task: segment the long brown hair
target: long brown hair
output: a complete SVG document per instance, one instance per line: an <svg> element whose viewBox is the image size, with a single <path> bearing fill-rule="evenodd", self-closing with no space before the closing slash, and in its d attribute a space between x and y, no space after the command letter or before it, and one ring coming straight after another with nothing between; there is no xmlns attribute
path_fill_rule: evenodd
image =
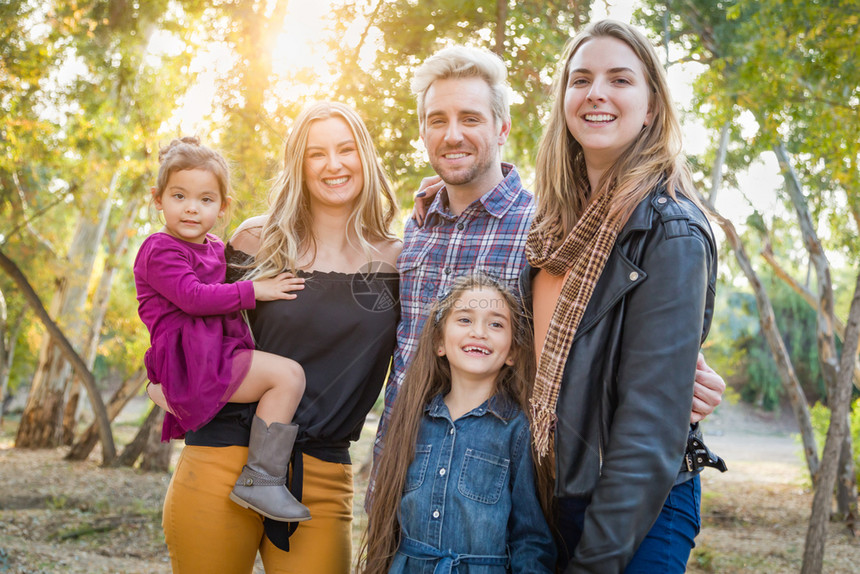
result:
<svg viewBox="0 0 860 574"><path fill-rule="evenodd" d="M272 277L285 270L296 271L299 258L305 252L315 253L315 241L312 232L309 196L304 180L304 161L309 130L313 122L335 117L344 120L352 131L361 161L364 185L347 225L351 233L347 237L357 237L361 249L367 254L369 262L372 258L372 241L396 239L390 228L396 212L396 199L381 164L374 144L365 124L355 110L341 102L315 102L305 108L296 119L285 144L283 170L269 193L270 206L261 232L260 246L255 256L255 262L246 279Z"/></svg>
<svg viewBox="0 0 860 574"><path fill-rule="evenodd" d="M433 305L420 336L415 355L406 373L395 402L377 475L373 498L368 517L369 523L364 535L359 553L358 573L367 574L384 574L388 571L400 540L399 508L408 467L413 460L418 432L425 406L438 394L447 394L451 387L451 373L447 357L435 353L443 339L443 328L449 315L464 292L471 290L492 289L500 294L510 310L512 334L511 353L512 365L504 364L496 380L495 394L508 398L528 414L528 398L534 378L535 362L531 331L516 298L496 280L482 272L477 271L457 279L447 295Z"/></svg>
<svg viewBox="0 0 860 574"><path fill-rule="evenodd" d="M690 171L683 153L680 123L670 95L665 72L652 45L638 29L618 21L602 20L592 24L567 43L553 86L554 100L549 120L541 140L536 160L536 175L535 192L538 214L542 214L539 226L549 237L557 237L560 244L583 213L592 198L613 189L609 217L623 225L637 205L663 181L668 194L675 199L675 190L692 190ZM649 103L652 119L639 135L604 174L596 189L590 190L582 147L568 131L564 110L564 104L570 60L585 43L596 38L614 38L627 44L642 63L650 94ZM686 193L687 197L696 202L694 194Z"/></svg>

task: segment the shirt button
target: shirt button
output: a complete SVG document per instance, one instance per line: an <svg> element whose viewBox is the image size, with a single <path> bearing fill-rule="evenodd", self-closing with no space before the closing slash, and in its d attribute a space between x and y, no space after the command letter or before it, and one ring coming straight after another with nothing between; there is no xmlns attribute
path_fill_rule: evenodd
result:
<svg viewBox="0 0 860 574"><path fill-rule="evenodd" d="M435 510L432 514L433 518L439 519L440 514L438 510Z"/></svg>
<svg viewBox="0 0 860 574"><path fill-rule="evenodd" d="M444 468L440 469L439 474L440 476L444 476L446 472L446 470L447 469Z"/></svg>
<svg viewBox="0 0 860 574"><path fill-rule="evenodd" d="M454 434L454 428L450 428L449 430L449 434L452 435Z"/></svg>
<svg viewBox="0 0 860 574"><path fill-rule="evenodd" d="M463 223L458 223L456 227L457 227L458 230L463 230L465 226L464 225Z"/></svg>
<svg viewBox="0 0 860 574"><path fill-rule="evenodd" d="M635 281L638 279L639 275L638 273L634 271L629 274L629 278L631 281Z"/></svg>
<svg viewBox="0 0 860 574"><path fill-rule="evenodd" d="M444 271L445 274L449 274L451 273L451 269L450 267L446 267Z"/></svg>
<svg viewBox="0 0 860 574"><path fill-rule="evenodd" d="M667 202L667 198L665 197L659 197L657 201L658 204L664 204Z"/></svg>

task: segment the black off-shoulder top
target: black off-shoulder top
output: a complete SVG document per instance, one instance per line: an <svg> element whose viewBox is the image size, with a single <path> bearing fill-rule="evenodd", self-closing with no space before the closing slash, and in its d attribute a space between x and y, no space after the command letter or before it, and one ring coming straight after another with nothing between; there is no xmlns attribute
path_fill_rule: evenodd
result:
<svg viewBox="0 0 860 574"><path fill-rule="evenodd" d="M306 377L306 390L293 419L299 426L299 437L296 444L302 452L328 462L350 463L348 444L358 439L366 416L378 397L390 365L400 313L399 298L399 278L397 272L356 273L314 272L299 272L307 281L295 300L258 302L255 310L247 313L257 349L291 358L303 367ZM186 444L206 446L247 445L255 404L228 403L213 420L197 431L186 433ZM230 264L247 264L252 257L227 246L228 281L234 281L240 276Z"/></svg>

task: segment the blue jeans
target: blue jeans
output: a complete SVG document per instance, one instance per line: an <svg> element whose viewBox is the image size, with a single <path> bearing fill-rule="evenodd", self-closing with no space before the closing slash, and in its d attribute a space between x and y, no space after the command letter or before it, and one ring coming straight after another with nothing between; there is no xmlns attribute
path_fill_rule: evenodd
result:
<svg viewBox="0 0 860 574"><path fill-rule="evenodd" d="M670 492L658 518L639 547L625 570L625 574L665 574L684 573L691 550L696 546L694 540L700 529L701 521L700 513L701 493L700 477L697 476L691 480L675 486ZM561 564L567 563L582 534L585 512L590 500L583 498L561 498L559 502L559 516L558 527L563 543L558 550Z"/></svg>

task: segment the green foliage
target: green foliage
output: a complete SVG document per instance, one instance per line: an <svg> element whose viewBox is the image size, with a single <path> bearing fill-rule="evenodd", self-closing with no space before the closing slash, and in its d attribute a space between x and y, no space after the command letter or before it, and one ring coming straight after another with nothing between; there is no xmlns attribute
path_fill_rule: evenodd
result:
<svg viewBox="0 0 860 574"><path fill-rule="evenodd" d="M282 32L288 1L278 0L274 2L253 2L247 1L222 3L217 10L207 10L201 16L200 24L209 31L206 41L227 44L235 55L235 62L230 71L218 80L214 104L217 112L224 117L209 135L209 140L217 140L219 148L231 162L234 193L239 200L233 218L235 225L249 216L264 212L271 178L275 175L279 166L289 119L296 116L301 106L298 102L281 101L273 92L272 54L278 34Z"/></svg>
<svg viewBox="0 0 860 574"><path fill-rule="evenodd" d="M860 225L860 140L856 137L860 130L860 3L835 0L808 2L777 0L691 0L686 2L644 1L637 15L640 21L682 51L681 60L695 60L707 66L695 81L694 111L715 134L729 121L731 135L724 171L727 185L736 185L732 175L778 145L784 145L803 188L818 233L833 262L856 261L860 248L856 226ZM823 397L817 359L815 313L778 281L765 280L781 331L808 399ZM731 341L732 348L743 352L741 369L747 377L742 393L747 400L774 406L780 393L776 369L768 349L755 329ZM757 213L746 224L760 235L768 231L777 258L799 278L807 273L808 255L797 238L797 219L776 217L768 223ZM702 182L710 178L718 137L709 151L694 162ZM750 234L744 238L748 253L754 254L762 240ZM844 314L846 299L833 284ZM741 125L754 123L755 130L740 131ZM748 295L750 314L756 316L752 297ZM833 276L845 279L838 271Z"/></svg>
<svg viewBox="0 0 860 574"><path fill-rule="evenodd" d="M236 206L232 225L264 209L269 183L279 167L283 141L292 119L309 100L331 98L349 102L361 110L404 200L428 169L419 149L414 99L408 88L411 71L431 52L454 41L486 47L502 53L508 64L514 96L513 131L504 155L529 175L546 108L547 90L565 39L587 19L591 2L481 1L421 3L407 0L335 3L330 18L332 56L328 63L338 79L333 87L322 85L319 70L303 68L281 77L273 72L272 55L284 25L288 0L209 2L197 0L156 0L149 2L106 0L14 0L0 4L0 244L22 268L44 302L49 305L60 279L87 285L90 300L117 238L117 227L131 198L144 198L155 178L157 149L178 134L172 116L197 78L192 62L200 51L224 46L231 52L229 69L218 78L211 115L197 133L224 152L233 165ZM148 337L138 320L130 267L138 243L153 229L143 209L124 260L109 262L124 270L115 276L110 307L105 317L96 366L99 376L126 376L138 368ZM106 236L88 250L99 255L92 270L67 259L77 226L98 221L97 209L106 199L111 204ZM13 369L12 387L30 378L44 331L29 315L19 338L18 354ZM12 318L25 307L4 276L0 278ZM293 82L309 85L303 94L284 97L282 87ZM348 26L364 27L359 43L346 39ZM92 300L79 311L87 320L92 314Z"/></svg>
<svg viewBox="0 0 860 574"><path fill-rule="evenodd" d="M103 369L119 374L123 378L130 376L135 371L142 368L142 358L149 345L149 336L147 330L143 327L137 314L137 300L130 266L122 269L115 281L109 309L105 318L100 347Z"/></svg>
<svg viewBox="0 0 860 574"><path fill-rule="evenodd" d="M743 400L769 410L777 409L784 393L780 377L767 342L761 334L755 300L752 294L722 285L719 294L718 309L709 339L710 344L706 351L709 362L735 386ZM814 399L823 398L825 390L819 366L816 336L816 314L800 297L781 281L773 279L764 279L772 301L777 323L801 384L807 397Z"/></svg>
<svg viewBox="0 0 860 574"><path fill-rule="evenodd" d="M69 499L64 495L56 495L58 496L51 495L46 499L45 503L47 508L54 510L61 510L66 508L69 503Z"/></svg>
<svg viewBox="0 0 860 574"><path fill-rule="evenodd" d="M104 254L117 240L116 227L129 198L146 192L153 178L153 150L157 149L160 125L174 112L175 96L188 80L181 72L190 59L190 53L181 52L170 56L151 51L150 40L156 30L172 29L178 34L191 34L176 19L186 16L175 2L169 11L167 0L139 3L98 0L63 2L22 1L0 3L0 188L0 239L6 252L19 264L46 306L50 305L60 281L92 288L97 284L101 266L94 270L69 258L72 238L80 225L96 225L100 208L107 198L112 207L104 242L85 246L85 252ZM30 314L20 336L10 384L12 388L31 377L43 330ZM133 341L140 328L138 322L106 322L106 332ZM125 368L116 362L129 356L103 353L97 363L100 369ZM25 308L22 300L10 297L10 315L19 314ZM84 332L67 333L80 349ZM88 320L92 312L88 304L77 312ZM62 326L72 313L64 311L57 318ZM0 286L8 294L10 286L2 276ZM136 318L136 312L129 306L129 318ZM126 267L131 262L120 261L113 264Z"/></svg>
<svg viewBox="0 0 860 574"><path fill-rule="evenodd" d="M508 65L510 83L514 93L512 108L512 131L503 155L528 173L533 163L545 115L548 110L547 95L563 45L577 27L587 20L591 2L576 2L573 11L569 2L529 0L515 3L485 0L422 2L400 0L395 2L346 3L335 12L332 46L338 53L334 66L339 78L332 95L355 106L368 121L372 135L376 138L384 163L399 187L401 198L409 198L423 176L429 175L429 169L418 147L419 136L414 97L409 88L412 72L425 58L441 48L456 43L482 47L500 54ZM366 19L364 34L358 46L345 46L342 39L352 25ZM366 56L366 35L376 33L380 36L372 63Z"/></svg>
<svg viewBox="0 0 860 574"><path fill-rule="evenodd" d="M785 143L808 197L811 212L822 228L818 230L828 249L838 250L848 261L856 261L860 246L856 229L860 221L860 92L860 3L835 0L804 2L778 0L693 0L686 2L645 1L638 15L641 22L683 48L686 58L707 64L705 72L695 81L694 109L715 132L727 121L732 122L732 139L726 163L728 173L746 166L778 142ZM741 137L738 119L744 111L753 118L758 128L752 137ZM705 169L713 163L700 162ZM668 8L669 20L663 19Z"/></svg>
<svg viewBox="0 0 860 574"><path fill-rule="evenodd" d="M815 437L819 452L823 452L824 447L830 423L830 410L821 403L816 403L810 409L811 420ZM856 445L860 439L860 398L853 400L850 413L850 431L852 440L852 444ZM857 478L860 482L860 450L854 448L854 466L857 473Z"/></svg>

